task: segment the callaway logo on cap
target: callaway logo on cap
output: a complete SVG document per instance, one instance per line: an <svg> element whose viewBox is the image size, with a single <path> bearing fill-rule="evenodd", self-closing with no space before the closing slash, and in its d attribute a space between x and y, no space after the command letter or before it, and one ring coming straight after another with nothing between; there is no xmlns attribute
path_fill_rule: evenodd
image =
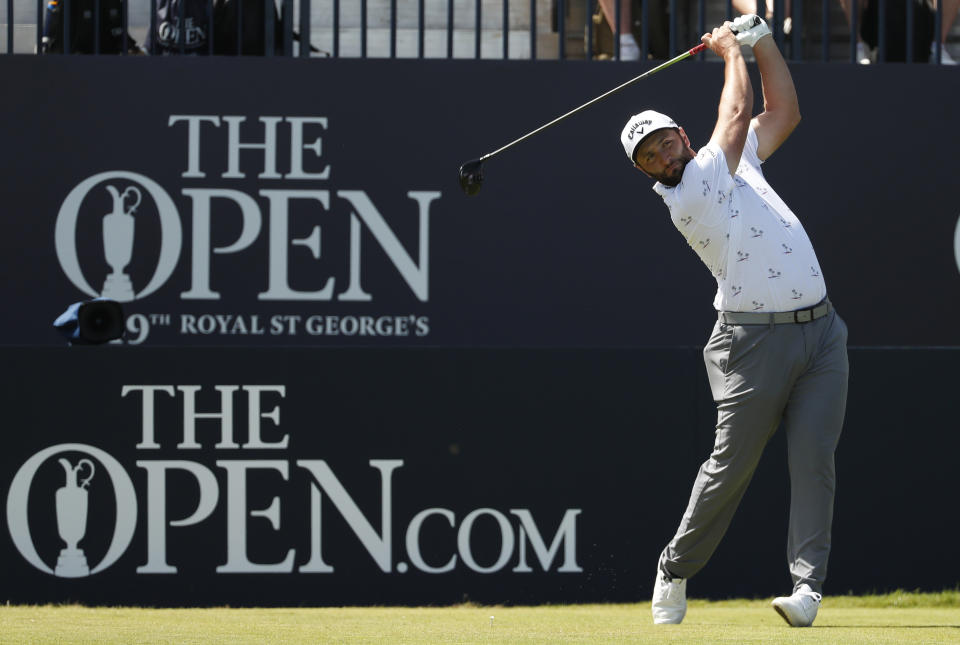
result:
<svg viewBox="0 0 960 645"><path fill-rule="evenodd" d="M652 110L646 110L630 118L621 133L621 142L625 152L632 163L634 163L634 156L637 148L645 137L660 129L669 128L678 128L678 126L670 117Z"/></svg>

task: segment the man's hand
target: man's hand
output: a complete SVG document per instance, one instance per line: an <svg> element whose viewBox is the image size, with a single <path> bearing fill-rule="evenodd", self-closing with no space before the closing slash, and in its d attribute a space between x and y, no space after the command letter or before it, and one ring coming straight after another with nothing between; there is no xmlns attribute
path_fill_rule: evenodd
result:
<svg viewBox="0 0 960 645"><path fill-rule="evenodd" d="M731 29L736 36L736 39L740 45L754 47L759 40L764 36L771 35L770 29L764 20L755 14L745 14L735 19L731 25Z"/></svg>
<svg viewBox="0 0 960 645"><path fill-rule="evenodd" d="M726 59L727 54L733 52L739 53L740 46L734 33L731 29L733 23L727 22L721 26L713 29L712 33L704 34L701 39L712 51L722 58Z"/></svg>

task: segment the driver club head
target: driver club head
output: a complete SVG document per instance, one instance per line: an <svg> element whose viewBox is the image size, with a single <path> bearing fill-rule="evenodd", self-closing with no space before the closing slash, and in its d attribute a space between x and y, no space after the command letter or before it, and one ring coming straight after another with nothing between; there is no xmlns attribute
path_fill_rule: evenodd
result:
<svg viewBox="0 0 960 645"><path fill-rule="evenodd" d="M478 159L466 162L459 169L459 182L462 189L468 196L476 195L479 191L483 180L482 169L482 161Z"/></svg>

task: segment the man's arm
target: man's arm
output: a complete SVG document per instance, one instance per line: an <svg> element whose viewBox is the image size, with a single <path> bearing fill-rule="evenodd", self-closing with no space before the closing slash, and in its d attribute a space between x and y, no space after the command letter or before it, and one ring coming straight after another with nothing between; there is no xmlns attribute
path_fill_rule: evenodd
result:
<svg viewBox="0 0 960 645"><path fill-rule="evenodd" d="M752 87L740 49L740 46L728 24L713 30L712 34L705 34L702 39L717 55L723 58L725 64L724 73L725 78L718 111L718 119L710 141L719 145L724 154L730 174L734 175L738 167L750 124L750 118L753 101Z"/></svg>
<svg viewBox="0 0 960 645"><path fill-rule="evenodd" d="M763 37L754 44L753 50L761 76L761 83L764 102L764 111L753 119L753 126L758 139L758 155L761 160L767 159L787 138L799 123L800 117L797 94L789 69L772 37Z"/></svg>

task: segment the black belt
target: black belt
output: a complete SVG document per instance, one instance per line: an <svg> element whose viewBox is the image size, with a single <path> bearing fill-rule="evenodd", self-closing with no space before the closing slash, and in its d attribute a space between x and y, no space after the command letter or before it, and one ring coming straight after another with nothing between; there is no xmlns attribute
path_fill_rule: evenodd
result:
<svg viewBox="0 0 960 645"><path fill-rule="evenodd" d="M721 323L736 325L771 324L798 324L807 323L822 317L831 312L833 308L829 300L825 298L821 303L809 308L784 312L719 312L718 318Z"/></svg>

